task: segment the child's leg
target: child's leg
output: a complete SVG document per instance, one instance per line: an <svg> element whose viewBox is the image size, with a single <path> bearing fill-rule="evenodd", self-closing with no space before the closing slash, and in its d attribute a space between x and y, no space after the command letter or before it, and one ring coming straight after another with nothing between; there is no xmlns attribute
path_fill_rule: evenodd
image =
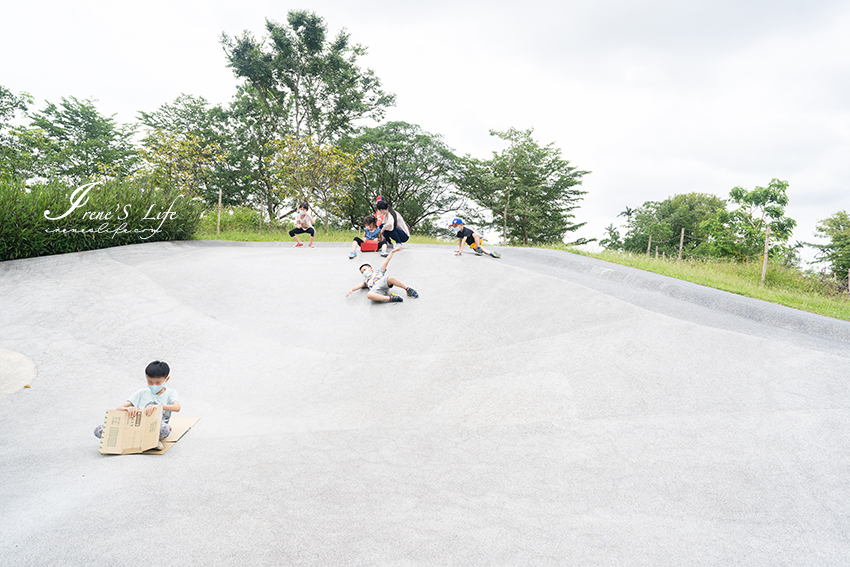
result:
<svg viewBox="0 0 850 567"><path fill-rule="evenodd" d="M170 424L166 422L162 422L160 430L160 434L159 439L160 441L164 439L170 435L172 428Z"/></svg>
<svg viewBox="0 0 850 567"><path fill-rule="evenodd" d="M104 427L102 424L96 427L94 431L94 435L98 438L102 438L102 435Z"/></svg>
<svg viewBox="0 0 850 567"><path fill-rule="evenodd" d="M405 285L399 280L393 276L387 277L387 282L392 286L397 286L402 288L406 290L408 296L414 297L414 298L418 297L418 293L412 288Z"/></svg>
<svg viewBox="0 0 850 567"><path fill-rule="evenodd" d="M300 245L301 243L300 239L298 238L296 234L303 232L303 230L299 228L295 228L291 230L290 229L289 234L290 236L295 239L296 243L296 246Z"/></svg>
<svg viewBox="0 0 850 567"><path fill-rule="evenodd" d="M314 228L312 226L308 231L310 235L310 239L309 246L312 247L316 232Z"/></svg>

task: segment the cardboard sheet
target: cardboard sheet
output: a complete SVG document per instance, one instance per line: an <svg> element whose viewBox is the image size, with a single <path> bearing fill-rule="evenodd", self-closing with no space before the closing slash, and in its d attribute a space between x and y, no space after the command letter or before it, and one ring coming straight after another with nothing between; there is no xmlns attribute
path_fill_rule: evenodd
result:
<svg viewBox="0 0 850 567"><path fill-rule="evenodd" d="M144 415L144 411L140 411L131 419L128 411L114 410L107 410L104 419L104 427L99 450L101 454L125 454L140 453L158 446L162 411L158 409L149 416Z"/></svg>
<svg viewBox="0 0 850 567"><path fill-rule="evenodd" d="M198 422L200 418L194 417L175 417L173 414L169 422L172 427L172 431L169 436L163 439L163 450L150 450L145 452L145 454L162 454L169 450L182 436Z"/></svg>
<svg viewBox="0 0 850 567"><path fill-rule="evenodd" d="M169 423L172 427L170 435L163 440L163 450L157 450L162 415L162 411L156 411L150 416L145 416L143 411L138 412L134 418L130 419L128 412L117 410L107 410L104 420L104 431L100 444L100 454L162 454L169 450L186 432L198 422L200 418L194 417L180 417L172 416Z"/></svg>

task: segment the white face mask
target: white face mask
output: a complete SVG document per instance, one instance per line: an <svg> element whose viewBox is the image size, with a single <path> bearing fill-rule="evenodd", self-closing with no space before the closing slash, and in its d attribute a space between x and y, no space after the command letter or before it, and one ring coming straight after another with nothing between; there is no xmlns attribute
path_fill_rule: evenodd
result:
<svg viewBox="0 0 850 567"><path fill-rule="evenodd" d="M368 270L363 273L364 279L364 280L368 280L372 275L373 272L369 270Z"/></svg>

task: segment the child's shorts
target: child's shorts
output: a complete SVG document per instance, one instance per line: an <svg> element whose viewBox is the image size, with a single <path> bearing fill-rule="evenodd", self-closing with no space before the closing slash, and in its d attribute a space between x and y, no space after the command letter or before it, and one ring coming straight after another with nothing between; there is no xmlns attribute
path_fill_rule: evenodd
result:
<svg viewBox="0 0 850 567"><path fill-rule="evenodd" d="M390 292L389 291L389 287L388 276L384 276L375 283L371 289L371 291L377 293L381 295L388 296Z"/></svg>

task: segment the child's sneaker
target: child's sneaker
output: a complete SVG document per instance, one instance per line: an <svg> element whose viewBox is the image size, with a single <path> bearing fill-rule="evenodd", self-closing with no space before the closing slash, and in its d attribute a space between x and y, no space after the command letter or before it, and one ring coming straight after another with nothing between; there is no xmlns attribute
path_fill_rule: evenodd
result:
<svg viewBox="0 0 850 567"><path fill-rule="evenodd" d="M390 299L389 302L403 302L403 298L396 294L391 294L389 295Z"/></svg>
<svg viewBox="0 0 850 567"><path fill-rule="evenodd" d="M293 246L295 247L299 247L303 246L303 243L302 242L298 242Z"/></svg>
<svg viewBox="0 0 850 567"><path fill-rule="evenodd" d="M157 450L163 450L164 447L162 441L159 441L157 446Z"/></svg>
<svg viewBox="0 0 850 567"><path fill-rule="evenodd" d="M481 256L484 254L484 253L481 247L477 247L474 251L476 255Z"/></svg>
<svg viewBox="0 0 850 567"><path fill-rule="evenodd" d="M314 246L314 245L311 241L309 244L309 247L313 248Z"/></svg>
<svg viewBox="0 0 850 567"><path fill-rule="evenodd" d="M490 256L494 258L501 258L501 255L497 252L491 252Z"/></svg>
<svg viewBox="0 0 850 567"><path fill-rule="evenodd" d="M415 298L418 298L419 294L413 289L414 288L408 287L406 291L408 296Z"/></svg>
<svg viewBox="0 0 850 567"><path fill-rule="evenodd" d="M356 257L356 252L352 251L349 255L349 259L352 259Z"/></svg>
<svg viewBox="0 0 850 567"><path fill-rule="evenodd" d="M383 257L387 257L388 256L388 252L387 251L383 251L379 254Z"/></svg>

